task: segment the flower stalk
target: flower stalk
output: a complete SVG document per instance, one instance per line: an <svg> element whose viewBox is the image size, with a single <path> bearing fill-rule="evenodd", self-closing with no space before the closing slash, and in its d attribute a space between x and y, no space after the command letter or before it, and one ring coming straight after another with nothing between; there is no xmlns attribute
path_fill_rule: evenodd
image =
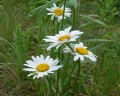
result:
<svg viewBox="0 0 120 96"><path fill-rule="evenodd" d="M66 0L64 0L64 4L63 13L62 24L61 29L63 29L64 22L65 10L66 4Z"/></svg>

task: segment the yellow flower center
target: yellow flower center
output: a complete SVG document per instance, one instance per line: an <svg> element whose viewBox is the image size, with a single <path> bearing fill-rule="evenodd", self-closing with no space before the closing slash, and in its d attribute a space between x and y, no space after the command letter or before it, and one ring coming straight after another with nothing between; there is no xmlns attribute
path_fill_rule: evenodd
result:
<svg viewBox="0 0 120 96"><path fill-rule="evenodd" d="M76 52L80 54L81 55L87 55L88 54L88 50L84 48L80 47L77 47L76 50Z"/></svg>
<svg viewBox="0 0 120 96"><path fill-rule="evenodd" d="M36 70L40 72L44 72L48 70L49 69L49 65L45 63L41 63L43 64L39 64L36 68Z"/></svg>
<svg viewBox="0 0 120 96"><path fill-rule="evenodd" d="M57 40L62 41L66 39L69 40L70 39L70 35L66 35L61 37Z"/></svg>
<svg viewBox="0 0 120 96"><path fill-rule="evenodd" d="M63 15L63 9L59 8L58 8L54 10L54 13L58 16Z"/></svg>

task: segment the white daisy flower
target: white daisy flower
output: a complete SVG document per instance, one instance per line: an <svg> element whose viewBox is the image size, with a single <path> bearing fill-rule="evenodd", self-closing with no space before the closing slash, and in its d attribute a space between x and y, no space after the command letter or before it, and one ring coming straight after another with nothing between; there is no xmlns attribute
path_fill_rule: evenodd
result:
<svg viewBox="0 0 120 96"><path fill-rule="evenodd" d="M69 47L66 47L64 50L65 54L66 53L70 52L75 55L74 57L74 61L76 61L80 58L81 61L85 60L84 59L84 57L86 57L90 59L95 62L96 61L96 57L98 56L95 55L90 51L86 49L87 47L82 44L84 43L80 42L79 44L74 44L76 45L71 44L72 49L73 47L74 52L71 51Z"/></svg>
<svg viewBox="0 0 120 96"><path fill-rule="evenodd" d="M78 35L83 34L83 32L81 32L78 30L70 31L71 29L71 27L69 27L65 29L61 31L59 31L59 34L54 35L56 36L47 36L47 39L42 39L46 41L44 42L50 42L50 46L46 49L49 50L51 50L51 48L57 46L56 49L58 49L62 44L73 41L77 41L75 40L80 37Z"/></svg>
<svg viewBox="0 0 120 96"><path fill-rule="evenodd" d="M57 70L62 67L61 65L57 65L59 62L58 58L54 60L52 60L54 59L49 57L51 56L47 56L45 59L43 55L41 55L36 57L32 56L32 60L29 60L25 62L28 64L23 64L28 67L30 68L25 68L22 70L33 72L31 73L27 76L32 76L33 74L33 79L37 78L42 77L45 75L48 75L48 73L55 73L53 71Z"/></svg>
<svg viewBox="0 0 120 96"><path fill-rule="evenodd" d="M53 4L53 7L51 8L46 8L47 12L48 11L50 12L46 15L52 15L51 18L52 21L54 18L55 17L57 17L58 22L59 22L62 20L63 16L64 13L64 19L66 19L66 17L70 17L71 13L70 14L71 10L70 8L66 8L65 6L65 13L64 10L64 6L60 7L62 8L58 7L57 6L54 2Z"/></svg>

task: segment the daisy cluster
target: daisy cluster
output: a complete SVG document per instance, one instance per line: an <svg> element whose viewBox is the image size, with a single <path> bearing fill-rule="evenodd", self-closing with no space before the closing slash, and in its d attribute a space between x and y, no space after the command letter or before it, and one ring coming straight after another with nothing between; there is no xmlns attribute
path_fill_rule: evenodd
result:
<svg viewBox="0 0 120 96"><path fill-rule="evenodd" d="M79 60L84 61L84 58L88 58L93 61L95 62L97 56L92 53L92 52L88 50L86 46L81 42L77 43L79 44L74 44L72 43L77 41L77 40L83 32L82 32L79 30L71 30L71 26L67 28L65 28L65 29L58 32L59 33L53 36L46 36L46 38L42 40L44 40L44 41L49 43L49 45L47 49L49 52L52 48L56 47L56 49L61 48L59 47L65 45L64 51L62 52L66 53L70 52L74 57L73 60L75 61ZM24 68L23 70L32 72L27 76L32 76L33 74L33 79L43 77L44 75L48 75L48 73L54 73L55 70L57 70L62 67L61 65L57 65L59 62L59 58L55 59L55 60L49 56L45 57L42 55L36 57L32 56L32 60L30 60L26 61L26 65L25 63L24 65L29 68ZM55 17L57 20L57 22L59 22L63 19L67 19L66 18L71 16L71 9L69 8L63 7L65 6L59 7L54 3L53 2L53 7L45 9L48 11L49 11L47 15L51 15L51 20L54 20Z"/></svg>

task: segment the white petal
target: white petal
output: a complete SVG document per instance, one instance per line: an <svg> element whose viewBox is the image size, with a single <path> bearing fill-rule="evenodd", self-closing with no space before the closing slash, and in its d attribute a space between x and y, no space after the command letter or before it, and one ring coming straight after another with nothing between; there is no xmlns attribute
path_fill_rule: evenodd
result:
<svg viewBox="0 0 120 96"><path fill-rule="evenodd" d="M58 58L54 60L50 62L49 63L50 68L52 66L53 66L57 65L59 62Z"/></svg>
<svg viewBox="0 0 120 96"><path fill-rule="evenodd" d="M55 13L47 13L47 15L52 15L55 16L53 14Z"/></svg>
<svg viewBox="0 0 120 96"><path fill-rule="evenodd" d="M34 79L38 76L36 75L32 77L34 78L32 79Z"/></svg>
<svg viewBox="0 0 120 96"><path fill-rule="evenodd" d="M69 40L69 42L74 41L76 41L76 39L72 38Z"/></svg>
<svg viewBox="0 0 120 96"><path fill-rule="evenodd" d="M25 68L22 70L29 71L36 71L36 69L30 68Z"/></svg>
<svg viewBox="0 0 120 96"><path fill-rule="evenodd" d="M62 16L59 16L58 18L58 22L60 22L62 20Z"/></svg>
<svg viewBox="0 0 120 96"><path fill-rule="evenodd" d="M73 30L75 31L71 31L70 35L71 35L72 38L73 36L83 34L83 32L81 32L78 30Z"/></svg>
<svg viewBox="0 0 120 96"><path fill-rule="evenodd" d="M44 72L44 75L48 75L48 72Z"/></svg>
<svg viewBox="0 0 120 96"><path fill-rule="evenodd" d="M59 41L56 40L48 39L42 39L46 42L51 42L55 43Z"/></svg>
<svg viewBox="0 0 120 96"><path fill-rule="evenodd" d="M60 8L63 9L64 9L64 5ZM65 7L65 9L66 9L66 8Z"/></svg>
<svg viewBox="0 0 120 96"><path fill-rule="evenodd" d="M36 63L38 63L36 58L33 56L31 56L33 61Z"/></svg>
<svg viewBox="0 0 120 96"><path fill-rule="evenodd" d="M64 50L64 53L68 53L72 51L67 47L68 48L64 48L63 52Z"/></svg>
<svg viewBox="0 0 120 96"><path fill-rule="evenodd" d="M31 67L32 68L36 68L36 66L32 64L24 64L24 66Z"/></svg>
<svg viewBox="0 0 120 96"><path fill-rule="evenodd" d="M80 60L83 61L84 60L84 56L80 55Z"/></svg>
<svg viewBox="0 0 120 96"><path fill-rule="evenodd" d="M75 45L71 43L70 45L74 51L76 51L75 46Z"/></svg>
<svg viewBox="0 0 120 96"><path fill-rule="evenodd" d="M65 29L65 30L68 34L70 32L71 28L71 26Z"/></svg>
<svg viewBox="0 0 120 96"><path fill-rule="evenodd" d="M33 75L35 73L31 73L27 75L28 77Z"/></svg>
<svg viewBox="0 0 120 96"><path fill-rule="evenodd" d="M57 65L59 66L54 66L50 67L50 70L49 68L48 72L53 71L55 71L62 67L61 65Z"/></svg>
<svg viewBox="0 0 120 96"><path fill-rule="evenodd" d="M71 10L70 8L65 8L65 12L67 13L72 11Z"/></svg>
<svg viewBox="0 0 120 96"><path fill-rule="evenodd" d="M71 13L65 13L66 18L67 17L70 17Z"/></svg>
<svg viewBox="0 0 120 96"><path fill-rule="evenodd" d="M92 61L96 62L97 59L93 56L89 56L89 57Z"/></svg>
<svg viewBox="0 0 120 96"><path fill-rule="evenodd" d="M95 62L97 60L95 55L91 52L89 50L89 54L86 56L84 57L87 57L91 59L91 60Z"/></svg>
<svg viewBox="0 0 120 96"><path fill-rule="evenodd" d="M48 50L52 50L50 49L58 45L58 43L53 44L55 43L51 44L47 49Z"/></svg>
<svg viewBox="0 0 120 96"><path fill-rule="evenodd" d="M82 42L80 42L79 45L79 47L83 47L84 46Z"/></svg>
<svg viewBox="0 0 120 96"><path fill-rule="evenodd" d="M59 39L55 36L45 36L48 38L53 40L57 40Z"/></svg>
<svg viewBox="0 0 120 96"><path fill-rule="evenodd" d="M54 9L52 8L46 8L46 10L53 13L54 11Z"/></svg>
<svg viewBox="0 0 120 96"><path fill-rule="evenodd" d="M50 56L47 56L45 59L46 62L48 62L50 58Z"/></svg>
<svg viewBox="0 0 120 96"><path fill-rule="evenodd" d="M55 59L51 65L52 66L54 66L58 64L59 62L58 57L56 60Z"/></svg>
<svg viewBox="0 0 120 96"><path fill-rule="evenodd" d="M39 72L37 76L37 78L45 76L44 75L44 73Z"/></svg>
<svg viewBox="0 0 120 96"><path fill-rule="evenodd" d="M56 4L54 2L53 4L54 8L58 8Z"/></svg>
<svg viewBox="0 0 120 96"><path fill-rule="evenodd" d="M51 18L52 21L54 19L54 15L52 15Z"/></svg>
<svg viewBox="0 0 120 96"><path fill-rule="evenodd" d="M41 62L45 61L44 60L44 56L42 55L40 55Z"/></svg>
<svg viewBox="0 0 120 96"><path fill-rule="evenodd" d="M56 34L55 37L60 38L62 36L60 34Z"/></svg>
<svg viewBox="0 0 120 96"><path fill-rule="evenodd" d="M35 66L36 64L36 63L30 60L26 61L26 64L27 62L30 66L31 65Z"/></svg>
<svg viewBox="0 0 120 96"><path fill-rule="evenodd" d="M77 61L79 59L79 55L75 55L77 56L74 56L74 61Z"/></svg>
<svg viewBox="0 0 120 96"><path fill-rule="evenodd" d="M65 33L67 32L65 31L59 31L59 33L61 36L60 37L68 34Z"/></svg>
<svg viewBox="0 0 120 96"><path fill-rule="evenodd" d="M58 51L58 48L63 44L59 44L59 46L58 44L56 48Z"/></svg>
<svg viewBox="0 0 120 96"><path fill-rule="evenodd" d="M67 13L71 11L71 9L69 8L65 8L65 13Z"/></svg>

